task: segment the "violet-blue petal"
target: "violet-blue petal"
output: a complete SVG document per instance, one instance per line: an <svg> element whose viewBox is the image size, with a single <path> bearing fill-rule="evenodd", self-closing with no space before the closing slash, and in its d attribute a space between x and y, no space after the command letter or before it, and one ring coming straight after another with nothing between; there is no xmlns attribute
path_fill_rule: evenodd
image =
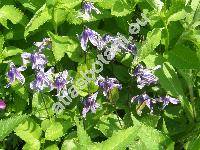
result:
<svg viewBox="0 0 200 150"><path fill-rule="evenodd" d="M122 85L118 83L120 82L115 78L104 78L101 76L100 75L97 79L96 83L103 91L104 96L108 96L109 92L114 88L118 88L120 90L122 89Z"/></svg>
<svg viewBox="0 0 200 150"><path fill-rule="evenodd" d="M95 113L97 108L101 107L100 106L96 101L97 96L98 92L97 92L93 94L88 97L84 102L84 106L82 112L83 117L85 118L87 113L91 110L92 113Z"/></svg>
<svg viewBox="0 0 200 150"><path fill-rule="evenodd" d="M20 84L24 84L25 82L25 77L20 73L25 70L26 70L26 67L22 67L16 68L16 67L12 61L10 64L10 69L7 74L8 80L9 78L9 83L7 85L8 88L16 79L20 82L22 83Z"/></svg>
<svg viewBox="0 0 200 150"><path fill-rule="evenodd" d="M45 71L43 70L38 71L36 75L36 79L30 83L30 88L37 91L41 91L45 89L45 88L49 88L51 90L54 88L52 79L53 69L52 67L51 70L50 68L47 72L43 72Z"/></svg>

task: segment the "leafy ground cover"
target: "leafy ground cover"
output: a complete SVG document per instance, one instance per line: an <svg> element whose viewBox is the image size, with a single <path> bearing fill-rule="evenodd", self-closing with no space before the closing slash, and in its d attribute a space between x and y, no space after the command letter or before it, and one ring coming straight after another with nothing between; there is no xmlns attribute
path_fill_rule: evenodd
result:
<svg viewBox="0 0 200 150"><path fill-rule="evenodd" d="M41 150L46 149L50 150L103 149L107 150L114 149L152 150L169 149L200 149L200 101L200 27L200 0L93 0L89 1L75 0L0 0L0 120L0 145L1 149L25 149Z"/></svg>

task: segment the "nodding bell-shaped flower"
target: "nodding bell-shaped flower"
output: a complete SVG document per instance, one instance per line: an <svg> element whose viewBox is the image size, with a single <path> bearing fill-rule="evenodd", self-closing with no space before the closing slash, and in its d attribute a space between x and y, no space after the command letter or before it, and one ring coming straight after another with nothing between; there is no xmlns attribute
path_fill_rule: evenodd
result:
<svg viewBox="0 0 200 150"><path fill-rule="evenodd" d="M42 42L34 42L34 45L37 47L39 52L40 52L44 49L47 48L51 48L51 39L49 38L44 38Z"/></svg>
<svg viewBox="0 0 200 150"><path fill-rule="evenodd" d="M118 83L120 82L115 78L104 78L101 76L100 75L97 79L96 83L103 91L103 95L107 97L110 91L114 88L118 88L120 90L122 89L122 85Z"/></svg>
<svg viewBox="0 0 200 150"><path fill-rule="evenodd" d="M94 8L94 4L90 2L85 2L87 1L83 2L83 6L81 11L79 12L78 17L84 18L82 19L84 20L88 20L92 18L92 11L96 12L96 14L100 14L102 12L98 11L100 10L95 7Z"/></svg>
<svg viewBox="0 0 200 150"><path fill-rule="evenodd" d="M93 94L88 97L84 102L84 106L82 112L83 117L85 118L87 113L91 110L92 113L96 113L96 109L100 107L100 106L97 102L96 104L96 100L98 92L97 92Z"/></svg>
<svg viewBox="0 0 200 150"><path fill-rule="evenodd" d="M175 105L180 103L180 100L179 100L168 95L164 96L166 97L161 97L157 99L157 101L163 103L163 105L162 109L163 109L170 103L174 104Z"/></svg>
<svg viewBox="0 0 200 150"><path fill-rule="evenodd" d="M41 52L32 53L34 54L28 53L24 52L26 53L21 54L21 56L23 61L23 65L25 66L29 63L33 64L32 65L32 69L40 70L45 68L44 67L47 63L47 61L45 55L40 53Z"/></svg>
<svg viewBox="0 0 200 150"><path fill-rule="evenodd" d="M25 70L26 70L26 67L20 66L22 67L17 68L12 61L10 64L10 69L7 74L7 76L9 80L9 82L6 87L8 87L6 88L10 87L10 85L14 82L15 82L16 79L22 84L26 83L25 82L25 77L20 73Z"/></svg>
<svg viewBox="0 0 200 150"><path fill-rule="evenodd" d="M161 67L162 66L156 66L156 67L152 69L148 69L144 67L140 64L139 63L136 67L135 72L134 70L133 77L134 75L137 79L137 83L138 85L136 86L140 89L141 89L146 86L148 86L152 84L156 84L158 82L158 78L153 74L153 72Z"/></svg>
<svg viewBox="0 0 200 150"><path fill-rule="evenodd" d="M117 36L112 36L107 34L103 36L104 47L108 47L108 46L112 48L113 51L121 52L130 53L134 55L136 54L137 50L136 46L135 44L131 42L119 33L118 32Z"/></svg>
<svg viewBox="0 0 200 150"><path fill-rule="evenodd" d="M60 92L65 89L67 84L70 83L72 78L68 77L68 72L66 69L65 71L58 73L58 76L57 74L54 82L54 85L57 90L57 91L58 96Z"/></svg>
<svg viewBox="0 0 200 150"><path fill-rule="evenodd" d="M92 45L96 47L100 50L103 48L103 43L101 42L103 42L101 37L100 34L99 34L93 30L92 30L88 28L86 28L82 33L80 37L79 36L81 44L81 47L85 52L87 48L88 41L90 41Z"/></svg>
<svg viewBox="0 0 200 150"><path fill-rule="evenodd" d="M148 96L146 93L143 93L143 94L132 97L131 101L132 103L136 102L138 103L138 107L136 109L138 114L141 115L142 111L142 110L144 107L145 106L146 106L150 109L150 113L153 113L153 104L157 102L156 101Z"/></svg>
<svg viewBox="0 0 200 150"><path fill-rule="evenodd" d="M43 71L45 70L42 70L38 71L36 75L36 79L30 83L30 88L33 90L39 91L43 91L46 88L50 88L48 89L53 90L54 86L53 85L53 81L52 77L54 70L55 69L51 68L46 72Z"/></svg>

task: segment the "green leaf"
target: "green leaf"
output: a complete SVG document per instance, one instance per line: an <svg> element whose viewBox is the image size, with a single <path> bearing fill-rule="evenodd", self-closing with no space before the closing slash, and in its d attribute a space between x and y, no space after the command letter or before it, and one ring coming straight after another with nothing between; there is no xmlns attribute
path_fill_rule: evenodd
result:
<svg viewBox="0 0 200 150"><path fill-rule="evenodd" d="M21 84L22 83L13 83L12 86L13 91L23 99L26 100L30 99L29 98L28 93L23 85L22 87Z"/></svg>
<svg viewBox="0 0 200 150"><path fill-rule="evenodd" d="M135 118L132 115L133 122L135 127L141 127L138 129L137 136L140 138L137 138L143 142L148 149L158 150L163 149L173 149L174 147L174 142L168 137L161 132L151 127L147 126L140 122ZM135 144L135 142L131 143L134 144Z"/></svg>
<svg viewBox="0 0 200 150"><path fill-rule="evenodd" d="M79 62L83 60L83 56L81 54L81 50L80 45L77 40L73 37L65 36L59 36L52 34L54 33L49 33L50 38L51 36L52 44L52 48L54 56L56 60L57 61L61 60L62 57L64 57L65 53L67 54L69 58L76 62Z"/></svg>
<svg viewBox="0 0 200 150"><path fill-rule="evenodd" d="M121 123L122 122L121 118L120 120L118 120L118 117L114 114L110 114L108 115L103 115L98 122L95 127L97 129L101 131L105 136L110 137L114 134L112 133L114 133L121 129L119 121L120 121Z"/></svg>
<svg viewBox="0 0 200 150"><path fill-rule="evenodd" d="M39 150L40 148L40 143L39 139L42 133L42 131L40 127L36 122L35 124L35 121L31 119L26 120L24 123L23 123L18 126L15 130L16 135L20 137L20 138L26 142L25 147L24 145L23 149L27 149L28 150L28 149Z"/></svg>
<svg viewBox="0 0 200 150"><path fill-rule="evenodd" d="M68 139L70 140L66 140L63 142L61 150L78 150L77 143L76 144L74 139Z"/></svg>
<svg viewBox="0 0 200 150"><path fill-rule="evenodd" d="M51 98L50 96L40 93L37 92L33 94L32 105L33 112L35 113L35 117L36 115L37 117L42 119L53 115L54 113L51 106L52 106L54 102Z"/></svg>
<svg viewBox="0 0 200 150"><path fill-rule="evenodd" d="M3 50L4 41L4 37L1 33L0 36L0 52L4 51Z"/></svg>
<svg viewBox="0 0 200 150"><path fill-rule="evenodd" d="M164 89L171 95L178 98L181 102L182 105L186 112L188 116L188 119L193 119L193 115L191 106L188 100L185 98L183 90L179 79L172 65L171 65L167 62L165 62L162 67L162 68L157 71L155 75L159 77L159 82Z"/></svg>
<svg viewBox="0 0 200 150"><path fill-rule="evenodd" d="M155 10L161 11L162 8L164 4L161 0L146 0L152 8L157 9Z"/></svg>
<svg viewBox="0 0 200 150"><path fill-rule="evenodd" d="M188 30L184 32L181 37L181 40L184 40L182 41L187 40L193 42L199 49L200 47L200 31L198 30Z"/></svg>
<svg viewBox="0 0 200 150"><path fill-rule="evenodd" d="M63 131L63 127L61 123L57 122L52 122L48 128L46 130L45 135L45 139L48 140L52 141L56 140L61 137L63 136L64 132Z"/></svg>
<svg viewBox="0 0 200 150"><path fill-rule="evenodd" d="M27 19L26 17L19 9L12 5L7 5L3 6L0 10L0 18L8 19L9 20L14 24L21 23L19 24L25 25L27 23Z"/></svg>
<svg viewBox="0 0 200 150"><path fill-rule="evenodd" d="M124 130L120 130L120 131L114 133L108 140L104 141L101 143L94 145L100 149L126 149L134 140L137 136L138 133L141 126L135 126L128 128Z"/></svg>
<svg viewBox="0 0 200 150"><path fill-rule="evenodd" d="M129 82L130 76L128 72L128 68L125 67L121 65L113 65L112 68L114 70L112 70L114 74L117 78L118 79L121 81L125 82Z"/></svg>
<svg viewBox="0 0 200 150"><path fill-rule="evenodd" d="M176 21L181 20L185 18L187 14L187 13L184 9L175 13L170 16L169 17L167 23L168 21L167 25L168 24L172 21Z"/></svg>
<svg viewBox="0 0 200 150"><path fill-rule="evenodd" d="M106 0L102 0L98 2L97 5L105 9L111 9L111 15L118 16L116 17L125 16L129 14L134 11L134 8L136 4L136 2L127 0L112 0L108 1Z"/></svg>
<svg viewBox="0 0 200 150"><path fill-rule="evenodd" d="M200 4L200 0L192 0L191 3L191 8L194 10L196 10Z"/></svg>
<svg viewBox="0 0 200 150"><path fill-rule="evenodd" d="M155 48L160 44L161 38L161 33L162 29L160 28L155 28L150 32L148 33L146 41L141 48L138 53L139 57L139 61L141 61L150 54L152 54L153 53Z"/></svg>
<svg viewBox="0 0 200 150"><path fill-rule="evenodd" d="M3 26L8 29L7 22L8 21L4 18L1 18L0 16L0 22L2 25Z"/></svg>
<svg viewBox="0 0 200 150"><path fill-rule="evenodd" d="M123 16L125 16L129 14L134 11L134 5L131 1L125 0L115 0L115 2L112 8L111 9L111 14L118 17Z"/></svg>
<svg viewBox="0 0 200 150"><path fill-rule="evenodd" d="M58 146L55 144L53 144L45 148L45 150L59 150Z"/></svg>
<svg viewBox="0 0 200 150"><path fill-rule="evenodd" d="M78 119L79 118L75 118L75 122L76 122L77 129L78 143L82 150L83 149L89 149L89 148L92 144L92 142L86 131L84 130L82 120L80 123Z"/></svg>
<svg viewBox="0 0 200 150"><path fill-rule="evenodd" d="M184 147L188 150L200 149L200 134L198 137L194 139L193 137L193 140L189 141L188 142L186 146Z"/></svg>
<svg viewBox="0 0 200 150"><path fill-rule="evenodd" d="M2 53L3 54L1 54L4 59L8 57L18 55L16 54L20 54L24 51L23 50L12 46L8 47L5 47L5 48Z"/></svg>
<svg viewBox="0 0 200 150"><path fill-rule="evenodd" d="M41 6L42 8L42 6L45 2L47 0L28 0L30 1L24 0L16 0L19 2L27 9L33 12L36 12Z"/></svg>
<svg viewBox="0 0 200 150"><path fill-rule="evenodd" d="M35 14L31 20L29 22L25 28L24 36L27 37L30 33L31 32L35 31L36 30L42 25L46 22L50 20L52 18L48 10L48 9L45 4L35 13Z"/></svg>
<svg viewBox="0 0 200 150"><path fill-rule="evenodd" d="M171 50L166 53L165 54L165 58L175 67L179 69L200 69L200 61L196 53L189 48L182 45L178 45L176 46Z"/></svg>
<svg viewBox="0 0 200 150"><path fill-rule="evenodd" d="M18 115L20 116L15 116L5 119L1 119L0 122L1 129L0 134L0 141L1 141L13 131L19 124L27 118L27 115Z"/></svg>

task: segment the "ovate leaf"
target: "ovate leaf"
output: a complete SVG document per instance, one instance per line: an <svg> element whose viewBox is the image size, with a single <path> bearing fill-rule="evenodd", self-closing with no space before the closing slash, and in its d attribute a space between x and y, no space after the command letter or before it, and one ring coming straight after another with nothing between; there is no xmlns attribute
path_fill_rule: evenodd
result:
<svg viewBox="0 0 200 150"><path fill-rule="evenodd" d="M50 38L51 36L52 44L52 48L54 56L57 61L61 60L62 57L64 57L65 53L69 56L68 57L74 61L78 62L82 60L83 58L81 54L81 50L80 45L78 42L78 40L73 37L65 36L59 36L52 34L54 33L49 33Z"/></svg>
<svg viewBox="0 0 200 150"><path fill-rule="evenodd" d="M45 133L45 139L48 140L54 141L55 140L61 137L62 135L63 137L64 132L63 131L63 127L61 123L59 122L54 122L52 123L51 123L49 127L47 129Z"/></svg>
<svg viewBox="0 0 200 150"><path fill-rule="evenodd" d="M42 131L40 127L34 120L30 119L27 120L23 123L18 126L15 130L16 135L20 137L20 138L26 142L25 147L24 145L23 149L27 149L38 150L40 149L40 143L39 139L41 135Z"/></svg>

